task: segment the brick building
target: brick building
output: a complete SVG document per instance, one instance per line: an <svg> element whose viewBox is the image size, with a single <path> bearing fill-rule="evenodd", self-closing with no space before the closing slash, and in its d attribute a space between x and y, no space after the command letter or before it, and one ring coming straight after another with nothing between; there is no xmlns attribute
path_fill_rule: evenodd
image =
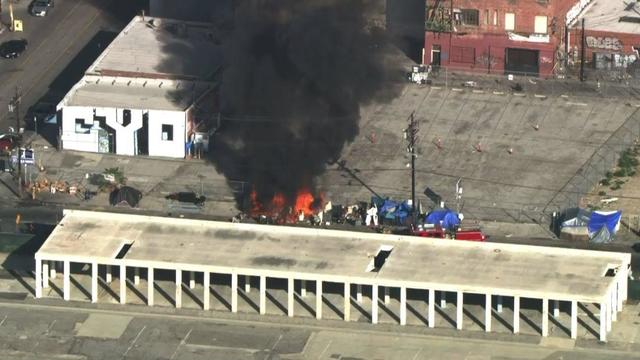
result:
<svg viewBox="0 0 640 360"><path fill-rule="evenodd" d="M584 45L586 67L591 70L625 70L637 61L640 48L640 4L634 1L610 0L583 0L586 4L584 10L577 16L569 33L569 61L577 66L580 60L583 38L581 21L584 19Z"/></svg>
<svg viewBox="0 0 640 360"><path fill-rule="evenodd" d="M427 0L426 28L425 45L423 60L425 64L493 73L529 73L542 76L552 75L564 61L558 61L564 49L563 44L568 13L576 11L575 6L581 0L448 0Z"/></svg>

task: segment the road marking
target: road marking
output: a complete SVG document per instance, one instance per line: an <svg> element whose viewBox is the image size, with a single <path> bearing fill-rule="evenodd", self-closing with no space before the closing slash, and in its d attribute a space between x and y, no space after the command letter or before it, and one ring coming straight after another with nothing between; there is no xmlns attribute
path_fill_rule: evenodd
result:
<svg viewBox="0 0 640 360"><path fill-rule="evenodd" d="M283 337L281 333L279 336L279 337L272 347L271 350L272 353L277 346Z"/></svg>
<svg viewBox="0 0 640 360"><path fill-rule="evenodd" d="M139 338L146 327L146 324L139 332L134 339L130 345L126 350L122 356L125 357L128 353L133 347Z"/></svg>
<svg viewBox="0 0 640 360"><path fill-rule="evenodd" d="M0 323L0 326L2 326L6 319L7 319L8 315L5 315L5 316Z"/></svg>
<svg viewBox="0 0 640 360"><path fill-rule="evenodd" d="M49 334L51 330L55 324L57 320L54 319L47 329L46 334Z"/></svg>
<svg viewBox="0 0 640 360"><path fill-rule="evenodd" d="M324 354L329 348L333 341L334 340L329 340L329 341L326 346L323 350L318 357L319 358L321 358Z"/></svg>
<svg viewBox="0 0 640 360"><path fill-rule="evenodd" d="M587 106L587 104L585 103L569 102L566 103L569 105L583 106Z"/></svg>
<svg viewBox="0 0 640 360"><path fill-rule="evenodd" d="M419 348L418 350L412 359L413 360L414 360L418 359L418 355L421 353L422 349L423 348Z"/></svg>
<svg viewBox="0 0 640 360"><path fill-rule="evenodd" d="M186 341L192 332L193 329L191 328L185 336L180 342L177 346L174 352L170 358L170 360L173 360L177 354L179 350L180 346L185 345L186 343Z"/></svg>

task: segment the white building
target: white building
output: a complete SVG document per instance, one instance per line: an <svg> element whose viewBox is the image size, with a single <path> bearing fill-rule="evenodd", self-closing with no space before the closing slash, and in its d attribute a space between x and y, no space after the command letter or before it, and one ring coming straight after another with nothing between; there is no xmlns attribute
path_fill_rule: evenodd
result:
<svg viewBox="0 0 640 360"><path fill-rule="evenodd" d="M181 158L185 157L190 141L198 142L205 137L215 113L216 95L214 78L220 68L222 54L216 30L210 24L179 21L138 16L133 19L87 70L84 77L75 85L57 106L57 110L61 117L61 141L63 149L126 155L144 155Z"/></svg>

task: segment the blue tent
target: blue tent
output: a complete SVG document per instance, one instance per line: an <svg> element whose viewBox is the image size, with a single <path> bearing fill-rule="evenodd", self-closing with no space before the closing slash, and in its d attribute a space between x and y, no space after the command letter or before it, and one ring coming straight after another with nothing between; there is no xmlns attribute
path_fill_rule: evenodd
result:
<svg viewBox="0 0 640 360"><path fill-rule="evenodd" d="M460 224L460 220L457 213L449 209L439 209L431 212L425 217L425 223L430 224L439 225L446 229L452 229Z"/></svg>
<svg viewBox="0 0 640 360"><path fill-rule="evenodd" d="M610 211L606 212L600 211L594 211L591 215L591 217L588 223L588 229L590 237L599 231L606 226L607 230L609 234L614 235L618 229L621 216L621 211Z"/></svg>

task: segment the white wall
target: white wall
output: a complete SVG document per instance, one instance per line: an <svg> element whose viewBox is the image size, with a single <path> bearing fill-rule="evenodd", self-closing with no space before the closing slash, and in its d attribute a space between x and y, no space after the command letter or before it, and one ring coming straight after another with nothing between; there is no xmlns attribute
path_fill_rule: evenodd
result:
<svg viewBox="0 0 640 360"><path fill-rule="evenodd" d="M120 155L135 155L135 140L134 142L135 132L142 127L142 120L143 110L134 109L130 109L131 113L131 122L126 127L122 125L123 119L124 109L108 108L96 108L96 116L106 116L106 124L115 130L116 142L116 153Z"/></svg>
<svg viewBox="0 0 640 360"><path fill-rule="evenodd" d="M147 110L131 109L131 122L127 127L122 126L124 109L114 108L102 108L67 106L62 106L62 144L64 149L93 152L98 152L98 130L91 130L89 134L82 134L76 133L75 119L85 119L85 124L92 125L94 120L94 111L96 116L104 116L107 124L115 130L116 142L116 153L122 155L135 155L135 132L142 127L142 116ZM185 157L185 128L186 116L184 111L174 111L148 110L149 156L156 156L180 158ZM173 137L171 141L162 139L162 124L173 125Z"/></svg>
<svg viewBox="0 0 640 360"><path fill-rule="evenodd" d="M149 156L156 156L182 158L185 156L186 128L186 113L181 111L149 110ZM162 124L173 125L173 141L162 140Z"/></svg>
<svg viewBox="0 0 640 360"><path fill-rule="evenodd" d="M66 106L62 108L62 132L61 136L63 149L93 152L98 152L98 135L97 131L92 131L88 134L79 134L74 130L76 129L75 120L78 118L85 120L85 124L89 125L93 125L93 108L86 107Z"/></svg>

